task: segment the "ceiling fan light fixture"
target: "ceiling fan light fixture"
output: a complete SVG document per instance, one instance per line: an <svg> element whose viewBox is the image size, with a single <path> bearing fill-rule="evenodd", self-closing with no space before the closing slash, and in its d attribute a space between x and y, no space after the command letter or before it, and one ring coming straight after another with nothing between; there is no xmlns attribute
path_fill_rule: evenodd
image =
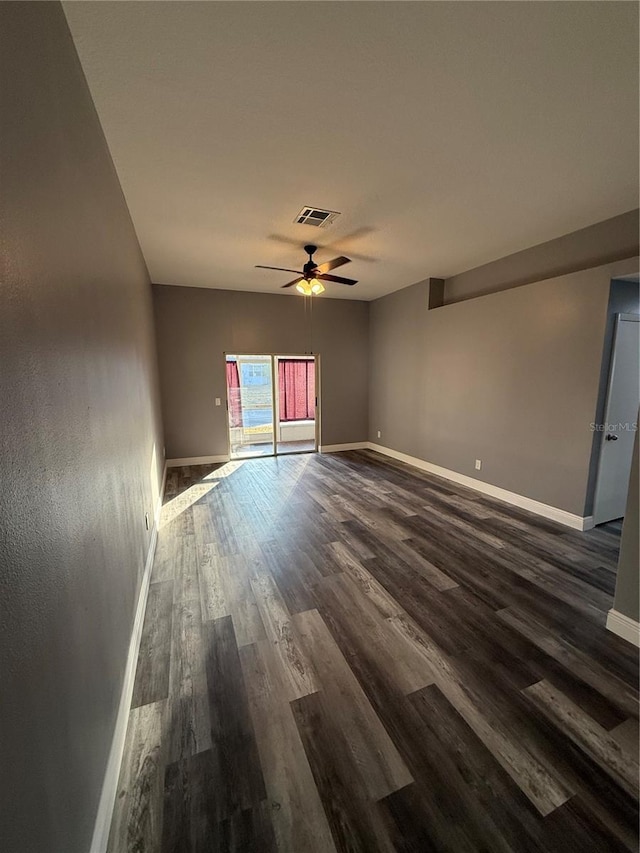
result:
<svg viewBox="0 0 640 853"><path fill-rule="evenodd" d="M312 296L312 289L310 283L306 280L301 280L296 286L296 290L300 293L306 296Z"/></svg>
<svg viewBox="0 0 640 853"><path fill-rule="evenodd" d="M325 288L321 281L315 278L304 279L296 284L296 290L303 295L308 296L318 295L324 292Z"/></svg>

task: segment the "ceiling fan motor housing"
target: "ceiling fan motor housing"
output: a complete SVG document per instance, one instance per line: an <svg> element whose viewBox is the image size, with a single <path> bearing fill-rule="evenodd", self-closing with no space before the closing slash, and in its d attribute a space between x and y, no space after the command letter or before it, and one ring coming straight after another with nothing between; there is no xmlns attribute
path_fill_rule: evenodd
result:
<svg viewBox="0 0 640 853"><path fill-rule="evenodd" d="M317 264L313 260L312 256L317 250L317 246L310 244L304 246L305 251L309 256L309 261L303 265L303 269L305 276L307 280L313 278L315 270L317 269Z"/></svg>

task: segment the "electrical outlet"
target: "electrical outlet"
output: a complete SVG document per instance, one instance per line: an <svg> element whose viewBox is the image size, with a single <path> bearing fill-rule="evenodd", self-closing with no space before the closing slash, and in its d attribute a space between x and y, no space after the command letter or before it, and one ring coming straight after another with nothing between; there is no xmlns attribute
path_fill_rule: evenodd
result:
<svg viewBox="0 0 640 853"><path fill-rule="evenodd" d="M379 429L377 432L377 438L381 439L381 432Z"/></svg>
<svg viewBox="0 0 640 853"><path fill-rule="evenodd" d="M475 469L477 470L481 470L482 465L482 461L480 459L476 459L475 462Z"/></svg>
<svg viewBox="0 0 640 853"><path fill-rule="evenodd" d="M149 518L149 513L147 512L145 512L145 522L146 530L148 530L150 529Z"/></svg>

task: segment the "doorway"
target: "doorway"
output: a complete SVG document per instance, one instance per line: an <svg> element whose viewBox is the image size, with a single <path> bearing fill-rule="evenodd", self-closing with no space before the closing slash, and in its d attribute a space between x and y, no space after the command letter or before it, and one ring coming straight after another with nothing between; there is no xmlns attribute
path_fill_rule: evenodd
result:
<svg viewBox="0 0 640 853"><path fill-rule="evenodd" d="M232 459L314 452L318 445L318 400L317 387L318 362L316 356L273 354L225 354L226 366L229 454Z"/></svg>
<svg viewBox="0 0 640 853"><path fill-rule="evenodd" d="M594 521L596 525L621 518L625 513L627 494L640 399L640 368L638 355L640 344L640 316L633 314L617 314L616 320L604 418L601 431L602 436L594 502Z"/></svg>

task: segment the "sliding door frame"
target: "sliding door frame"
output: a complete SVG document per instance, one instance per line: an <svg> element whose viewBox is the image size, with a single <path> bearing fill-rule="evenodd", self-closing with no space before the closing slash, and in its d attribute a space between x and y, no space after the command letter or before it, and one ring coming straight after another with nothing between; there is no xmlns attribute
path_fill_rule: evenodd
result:
<svg viewBox="0 0 640 853"><path fill-rule="evenodd" d="M273 453L245 458L265 458L296 455L312 452L319 452L320 440L320 355L316 353L251 352L231 352L223 351L224 367L227 434L228 456L231 460L231 434L229 388L227 380L226 367L227 356L245 356L252 357L259 356L263 357L268 356L271 360L273 435ZM314 427L315 447L313 451L303 450L278 453L276 433L279 420L279 402L276 391L276 373L275 368L278 358L306 359L314 358L314 366L315 396L314 421ZM278 403L278 412L275 408Z"/></svg>

